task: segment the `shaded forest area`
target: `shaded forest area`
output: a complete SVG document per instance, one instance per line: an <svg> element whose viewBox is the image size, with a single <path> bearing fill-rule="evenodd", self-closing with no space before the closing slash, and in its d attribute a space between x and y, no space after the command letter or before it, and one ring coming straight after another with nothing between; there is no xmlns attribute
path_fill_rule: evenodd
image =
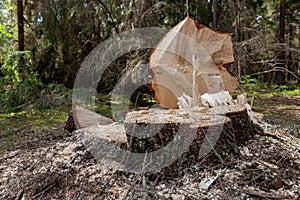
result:
<svg viewBox="0 0 300 200"><path fill-rule="evenodd" d="M300 70L299 45L300 32L299 25L300 17L299 13L300 5L297 0L286 0L248 1L244 0L228 1L215 0L211 1L200 1L196 0L184 1L169 1L125 0L110 1L102 0L49 0L45 1L37 0L3 0L0 4L1 9L0 16L1 23L0 30L0 65L1 99L0 106L2 110L12 111L30 105L46 108L67 101L67 97L59 98L72 88L78 70L85 57L100 43L111 36L126 30L142 27L154 27L171 28L184 18L188 14L194 17L198 22L223 32L232 33L235 53L235 63L229 66L231 72L240 80L242 76L249 75L261 82L269 84L279 84L294 85L299 83ZM98 92L109 93L125 70L140 63L147 63L151 51L141 50L124 55L111 64L104 74L98 86Z"/></svg>

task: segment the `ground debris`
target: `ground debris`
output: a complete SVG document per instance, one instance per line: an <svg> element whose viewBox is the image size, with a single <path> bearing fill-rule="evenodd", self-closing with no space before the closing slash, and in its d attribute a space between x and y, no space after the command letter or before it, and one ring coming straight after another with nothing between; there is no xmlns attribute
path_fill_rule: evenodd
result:
<svg viewBox="0 0 300 200"><path fill-rule="evenodd" d="M42 146L36 145L30 147L26 144L15 149L3 151L0 158L0 199L51 199L140 199L144 198L153 199L255 199L259 198L268 199L296 199L300 197L300 140L289 134L283 135L280 129L276 126L270 124L263 135L256 135L250 140L238 149L239 154L220 154L222 161L212 152L198 162L180 168L170 174L158 173L141 175L106 169L87 151L76 134L61 138L53 134L53 139L46 138ZM272 138L271 134L281 136Z"/></svg>

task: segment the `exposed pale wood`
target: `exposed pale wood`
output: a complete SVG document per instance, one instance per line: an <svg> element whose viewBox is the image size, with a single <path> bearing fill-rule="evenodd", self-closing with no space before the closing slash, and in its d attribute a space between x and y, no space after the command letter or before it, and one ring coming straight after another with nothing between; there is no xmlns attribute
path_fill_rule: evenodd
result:
<svg viewBox="0 0 300 200"><path fill-rule="evenodd" d="M99 125L105 125L113 123L113 120L109 118L103 116L89 110L77 105L74 105L72 109L72 113L74 120L75 126L76 124L76 129L80 129L85 128L92 126Z"/></svg>
<svg viewBox="0 0 300 200"><path fill-rule="evenodd" d="M137 124L152 124L153 126L157 126L169 123L174 124L193 124L197 123L199 127L206 127L218 124L222 122L217 120L218 115L232 115L236 113L246 112L247 110L245 106L237 105L233 105L231 106L220 106L212 108L196 107L189 110L189 113L178 109L172 109L168 110L164 109L153 109L137 111L133 111L127 114L125 121L126 132L132 132L126 128L128 128ZM134 129L136 127L131 127Z"/></svg>
<svg viewBox="0 0 300 200"><path fill-rule="evenodd" d="M241 105L243 105L247 104L247 99L245 94L241 94L237 96L237 103Z"/></svg>
<svg viewBox="0 0 300 200"><path fill-rule="evenodd" d="M110 123L112 124L91 126L87 128L83 128L76 131L77 132L75 133L84 134L84 139L88 139L92 140L88 142L90 142L93 140L101 140L109 142L118 143L119 145L128 143L127 142L127 138L125 132L124 125L120 123Z"/></svg>
<svg viewBox="0 0 300 200"><path fill-rule="evenodd" d="M81 129L77 130L75 133L81 135L82 142L86 147L89 152L106 168L108 168L104 170L113 169L122 169L124 163L122 162L123 156L123 151L128 149L127 143L127 139L124 128L123 124L117 123L113 123L106 125L99 125Z"/></svg>
<svg viewBox="0 0 300 200"><path fill-rule="evenodd" d="M193 56L193 82L192 86L193 90L193 106L200 106L199 103L199 93L197 77L197 70L195 66L196 66L197 58L196 56Z"/></svg>
<svg viewBox="0 0 300 200"><path fill-rule="evenodd" d="M224 90L231 92L237 87L238 81L231 75L229 73L225 66L225 65L234 62L233 55L232 43L230 34L220 33L204 26L200 26L190 17L188 17L182 21L168 32L158 45L151 56L150 60L149 73L152 79L151 87L152 87L155 93L155 99L160 103L162 107L169 108L177 108L177 98L184 93L192 97L192 81L193 67L197 68L197 82L199 94L201 95L205 93L215 93ZM194 64L193 62L193 55L197 58Z"/></svg>
<svg viewBox="0 0 300 200"><path fill-rule="evenodd" d="M190 108L194 106L193 103L193 98L192 98L184 93L182 95L178 97L178 102L177 102L179 109L183 109Z"/></svg>
<svg viewBox="0 0 300 200"><path fill-rule="evenodd" d="M201 105L205 107L214 107L226 105L244 105L246 104L246 100L244 95L239 95L237 99L235 100L231 97L228 91L222 91L217 93L211 94L206 93L202 95L201 96L201 104L199 101L198 105L195 105L192 97L189 96L184 93L179 97L178 98L178 103L179 109L182 109L191 108L195 106L199 106Z"/></svg>
<svg viewBox="0 0 300 200"><path fill-rule="evenodd" d="M236 104L233 100L228 91L222 91L217 93L211 94L206 93L202 95L201 96L202 105L207 105L205 106L213 107L227 105L232 105Z"/></svg>

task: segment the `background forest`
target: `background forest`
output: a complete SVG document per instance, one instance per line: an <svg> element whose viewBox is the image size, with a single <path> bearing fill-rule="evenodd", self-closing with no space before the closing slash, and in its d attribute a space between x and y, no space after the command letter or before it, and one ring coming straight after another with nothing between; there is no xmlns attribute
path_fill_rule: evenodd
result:
<svg viewBox="0 0 300 200"><path fill-rule="evenodd" d="M66 103L68 97L78 70L85 57L100 43L114 34L139 27L155 27L171 28L184 18L188 13L200 23L220 31L232 33L235 53L235 63L230 66L230 70L237 78L256 83L295 85L299 83L300 69L300 4L298 0L206 0L179 0L175 1L167 0L163 1L151 0L44 0L1 0L0 5L0 70L0 83L1 87L0 108L4 111L12 111L31 105L48 108L53 105ZM151 52L143 51L125 55L113 63L102 79L97 91L107 93L111 90L122 73L129 65L135 65L141 61L146 63Z"/></svg>
<svg viewBox="0 0 300 200"><path fill-rule="evenodd" d="M35 199L181 199L187 200L210 199L300 199L300 0L294 0L0 0L0 173L0 200ZM71 117L72 91L75 78L81 65L92 50L107 39L119 33L141 27L151 27L172 28L188 15L192 16L200 23L220 31L232 34L235 62L227 67L241 83L233 97L246 92L252 111L250 115L252 121L249 127L242 125L222 127L226 140L220 139L220 146L214 149L206 156L190 162L175 162L169 167L174 169L152 174L138 173L134 174L110 169L95 158L79 132L68 133L65 121L74 122ZM112 110L111 92L120 78L130 69L148 63L153 49L145 49L128 53L118 58L107 68L98 84L95 102L95 112L118 121L117 115ZM131 97L130 108L155 104L148 88L144 86ZM245 107L242 115L232 114L234 124L245 124L248 120ZM116 128L104 135L111 142L115 133L124 130ZM177 132L172 127L172 133Z"/></svg>

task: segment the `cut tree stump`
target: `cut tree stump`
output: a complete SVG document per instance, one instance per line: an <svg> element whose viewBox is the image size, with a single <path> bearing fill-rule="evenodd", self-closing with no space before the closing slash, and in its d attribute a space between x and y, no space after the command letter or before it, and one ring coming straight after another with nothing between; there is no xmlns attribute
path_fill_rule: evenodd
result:
<svg viewBox="0 0 300 200"><path fill-rule="evenodd" d="M228 106L204 107L194 107L186 110L172 109L169 110L157 108L147 110L133 111L127 114L124 124L115 122L110 124L93 126L86 128L79 129L75 133L81 135L82 141L88 151L92 153L97 160L115 169L131 169L140 164L141 161L130 160L124 152L143 153L148 153L161 150L168 153L162 154L158 153L151 163L167 163L172 160L171 164L164 167L163 171L168 172L178 169L187 163L194 163L210 152L214 152L218 155L228 155L239 152L238 147L253 136L254 130L245 105L226 105Z"/></svg>
<svg viewBox="0 0 300 200"><path fill-rule="evenodd" d="M186 111L177 109L166 110L160 109L151 109L143 111L134 111L127 114L124 124L130 151L139 153L146 152L150 152L162 148L172 141L179 134L187 138L193 137L192 145L190 149L196 157L207 134L218 134L220 135L215 135L217 140L223 141L223 145L227 143L234 148L251 136L253 129L252 124L247 113L247 108L243 105L231 105L229 106L219 106L211 108L205 107L195 107L187 113ZM229 151L236 150L231 148Z"/></svg>
<svg viewBox="0 0 300 200"><path fill-rule="evenodd" d="M229 96L228 92L220 92L219 94L209 95L205 95L203 100L207 101L207 105L216 107L188 107L181 109L174 109L152 108L147 110L133 111L127 113L124 123L113 123L93 126L77 130L76 133L81 135L82 141L88 151L92 153L97 160L106 165L115 169L124 170L130 170L135 169L139 172L144 170L140 166L149 166L149 171L154 172L160 169L158 166L162 163L163 173L168 173L198 161L212 151L220 160L225 159L234 154L239 152L238 147L244 144L256 132L248 113L249 109L244 103L245 96L241 95L238 100L232 100ZM144 161L145 155L149 155L150 160ZM139 155L138 158L129 156L130 151L135 156ZM221 103L221 99L227 100Z"/></svg>
<svg viewBox="0 0 300 200"><path fill-rule="evenodd" d="M154 91L154 97L162 107L169 109L155 108L145 110L117 113L114 118L123 122L125 114L124 124L112 123L112 120L75 105L72 110L75 124L80 128L77 132L82 134L84 143L92 154L98 159L111 162L121 159L123 166L132 168L144 163L143 169L139 168L139 171L143 171L144 167L152 164L167 163L172 165L164 167L171 168L179 163L183 163L187 159L196 161L212 151L222 160L219 154L232 155L231 152L238 152L238 146L251 137L255 130L250 118L251 114L244 95L239 95L237 100L233 100L230 95L239 84L236 78L229 73L226 66L234 61L232 43L230 34L217 32L207 27L198 25L194 19L188 17L171 29L159 43L151 56L149 64L149 75L151 79L151 86ZM140 158L137 160L130 160L129 151ZM144 162L148 154L150 161ZM132 77L128 75L130 81L134 83ZM145 72L144 68L136 68ZM126 157L128 162L123 162ZM123 84L127 83L127 77ZM160 152L167 152L166 154Z"/></svg>

